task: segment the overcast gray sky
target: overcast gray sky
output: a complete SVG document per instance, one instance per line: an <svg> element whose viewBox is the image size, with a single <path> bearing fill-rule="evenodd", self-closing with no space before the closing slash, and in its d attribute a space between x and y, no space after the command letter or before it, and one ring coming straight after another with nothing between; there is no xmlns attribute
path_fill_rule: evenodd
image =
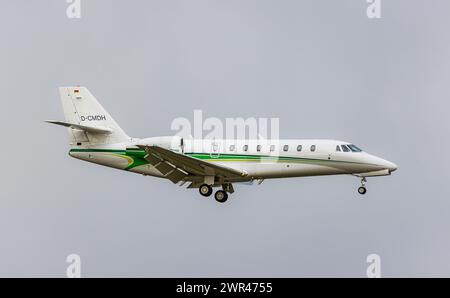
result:
<svg viewBox="0 0 450 298"><path fill-rule="evenodd" d="M0 78L2 109L0 120L3 135L0 180L0 276L65 276L67 254L75 253L81 255L83 276L214 277L238 277L366 276L367 254L380 254L382 276L450 276L449 199L448 179L449 157L445 152L450 145L448 136L450 97L450 1L382 0L382 19L367 19L365 0L276 0L187 0L129 1L81 0L81 19L68 19L66 15L67 1L2 1L0 5ZM368 179L368 194L363 197L357 193L359 179L349 176L337 176L266 181L260 186L238 186L226 205L201 197L196 190L186 190L166 181L98 166L69 158L67 130L42 123L43 119L63 119L57 87L64 85L86 85L127 133L138 138L171 134L170 125L175 117L193 118L193 109L202 109L204 117L280 117L281 138L330 138L351 141L371 153L395 162L400 168L392 176Z"/></svg>

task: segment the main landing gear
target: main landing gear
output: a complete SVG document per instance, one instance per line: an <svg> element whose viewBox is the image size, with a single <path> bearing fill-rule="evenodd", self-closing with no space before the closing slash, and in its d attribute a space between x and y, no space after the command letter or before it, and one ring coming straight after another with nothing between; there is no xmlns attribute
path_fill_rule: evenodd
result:
<svg viewBox="0 0 450 298"><path fill-rule="evenodd" d="M228 198L228 194L224 191L223 190L220 190L216 191L216 192L214 196L216 201L220 203L222 203L226 202Z"/></svg>
<svg viewBox="0 0 450 298"><path fill-rule="evenodd" d="M362 195L364 195L367 191L366 187L365 186L365 182L367 181L365 177L364 176L361 180L361 185L358 189L358 193Z"/></svg>
<svg viewBox="0 0 450 298"><path fill-rule="evenodd" d="M213 190L211 186L206 184L203 184L199 187L199 191L202 196L208 197L212 194Z"/></svg>
<svg viewBox="0 0 450 298"><path fill-rule="evenodd" d="M228 193L226 192L233 192L232 190L232 186L230 185L225 185L223 190L217 190L214 195L215 200L220 203L224 203L226 202L228 198ZM212 186L206 184L202 184L199 188L199 193L203 196L208 197L212 195L213 190Z"/></svg>

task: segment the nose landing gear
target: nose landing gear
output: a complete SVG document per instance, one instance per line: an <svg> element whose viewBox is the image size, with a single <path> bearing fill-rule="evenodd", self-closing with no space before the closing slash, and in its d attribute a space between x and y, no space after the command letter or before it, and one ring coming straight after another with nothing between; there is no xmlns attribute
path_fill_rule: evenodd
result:
<svg viewBox="0 0 450 298"><path fill-rule="evenodd" d="M365 177L364 176L361 180L361 185L358 189L358 193L362 195L364 195L367 191L366 187L365 186L365 182L367 181Z"/></svg>

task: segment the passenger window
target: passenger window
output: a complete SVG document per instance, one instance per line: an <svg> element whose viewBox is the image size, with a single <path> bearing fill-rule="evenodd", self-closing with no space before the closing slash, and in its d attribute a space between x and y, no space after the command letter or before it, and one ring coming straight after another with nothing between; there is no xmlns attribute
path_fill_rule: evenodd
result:
<svg viewBox="0 0 450 298"><path fill-rule="evenodd" d="M235 149L235 145L231 145L230 144L229 151L234 151Z"/></svg>
<svg viewBox="0 0 450 298"><path fill-rule="evenodd" d="M345 145L341 145L343 151L345 152L349 152L351 150Z"/></svg>
<svg viewBox="0 0 450 298"><path fill-rule="evenodd" d="M283 147L283 151L286 151L284 152L288 151L289 147L288 145L284 145Z"/></svg>
<svg viewBox="0 0 450 298"><path fill-rule="evenodd" d="M311 145L310 150L312 152L314 152L316 149L316 145Z"/></svg>
<svg viewBox="0 0 450 298"><path fill-rule="evenodd" d="M261 145L257 145L257 152L260 152L261 150Z"/></svg>
<svg viewBox="0 0 450 298"><path fill-rule="evenodd" d="M299 152L302 151L302 145L298 145L297 148L298 153Z"/></svg>
<svg viewBox="0 0 450 298"><path fill-rule="evenodd" d="M336 147L336 151L339 152L341 152L340 146L338 144Z"/></svg>
<svg viewBox="0 0 450 298"><path fill-rule="evenodd" d="M274 152L275 150L275 145L271 145L270 148L270 152Z"/></svg>
<svg viewBox="0 0 450 298"><path fill-rule="evenodd" d="M244 145L243 148L244 151L248 151L248 145Z"/></svg>

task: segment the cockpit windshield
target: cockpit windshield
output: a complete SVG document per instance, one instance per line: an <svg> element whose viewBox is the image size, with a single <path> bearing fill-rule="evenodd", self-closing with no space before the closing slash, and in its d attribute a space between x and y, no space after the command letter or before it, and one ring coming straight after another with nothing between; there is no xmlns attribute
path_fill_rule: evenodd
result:
<svg viewBox="0 0 450 298"><path fill-rule="evenodd" d="M362 150L355 145L351 144L346 145L349 147L352 152L362 152Z"/></svg>

